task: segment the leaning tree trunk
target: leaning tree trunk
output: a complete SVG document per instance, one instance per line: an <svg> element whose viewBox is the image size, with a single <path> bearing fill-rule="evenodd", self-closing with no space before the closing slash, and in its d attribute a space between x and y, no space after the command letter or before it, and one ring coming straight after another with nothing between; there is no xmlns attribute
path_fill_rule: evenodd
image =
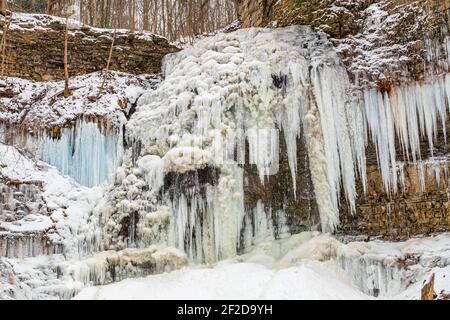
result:
<svg viewBox="0 0 450 320"><path fill-rule="evenodd" d="M64 88L64 94L63 92L64 97L68 97L70 95L69 82L68 62L68 28L69 18L67 14L66 21L65 31L64 48L64 77L65 81Z"/></svg>
<svg viewBox="0 0 450 320"><path fill-rule="evenodd" d="M0 0L0 14L4 16L10 15L10 11L8 9L7 1L5 0Z"/></svg>

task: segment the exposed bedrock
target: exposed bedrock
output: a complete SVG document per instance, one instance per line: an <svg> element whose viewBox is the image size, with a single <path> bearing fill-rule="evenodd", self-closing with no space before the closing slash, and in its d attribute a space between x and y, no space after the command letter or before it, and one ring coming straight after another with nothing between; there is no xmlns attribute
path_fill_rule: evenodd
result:
<svg viewBox="0 0 450 320"><path fill-rule="evenodd" d="M11 25L8 31L7 48L7 56L5 70L5 75L41 81L46 80L58 80L64 78L64 40L65 20L60 18L45 15L13 14ZM125 30L118 30L116 36L110 69L135 74L154 74L160 72L162 58L168 53L179 51L179 49L162 37L148 33L136 33ZM71 76L85 74L105 69L112 40L113 30L93 28L70 20L68 46L69 72ZM2 31L5 20L3 19L0 23Z"/></svg>
<svg viewBox="0 0 450 320"><path fill-rule="evenodd" d="M283 211L287 220L287 224L291 233L297 233L308 230L320 228L320 219L313 185L309 168L309 160L303 135L297 141L297 154L298 164L296 176L296 189L292 188L292 174L289 167L288 158L285 141L282 135L279 141L280 145L279 156L279 171L274 175L267 176L263 185L258 174L256 167L248 164L244 165L244 198L245 210L248 211L255 207L260 200L265 206L265 207L274 213L278 211Z"/></svg>

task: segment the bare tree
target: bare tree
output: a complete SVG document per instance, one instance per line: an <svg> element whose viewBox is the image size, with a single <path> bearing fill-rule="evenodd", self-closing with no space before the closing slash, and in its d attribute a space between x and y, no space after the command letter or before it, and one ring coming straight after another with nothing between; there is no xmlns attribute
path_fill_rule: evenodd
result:
<svg viewBox="0 0 450 320"><path fill-rule="evenodd" d="M7 5L6 0L1 0L0 5L1 14L4 15L6 20L4 25L2 37L0 45L0 49L2 57L1 62L0 80L1 79L3 79L5 69L6 53L6 40L12 17Z"/></svg>
<svg viewBox="0 0 450 320"><path fill-rule="evenodd" d="M5 0L0 0L0 14L2 14L4 16L9 16L11 13L8 8L7 1Z"/></svg>
<svg viewBox="0 0 450 320"><path fill-rule="evenodd" d="M6 55L6 46L7 32L8 32L11 21L11 18L8 18L8 20L5 24L3 32L1 44L0 43L1 49L1 53L2 57L1 64L0 78L1 80L4 76L5 67Z"/></svg>
<svg viewBox="0 0 450 320"><path fill-rule="evenodd" d="M65 0L48 0L47 10L47 14L52 15L61 15L65 4Z"/></svg>
<svg viewBox="0 0 450 320"><path fill-rule="evenodd" d="M64 41L64 91L63 93L64 97L68 97L70 95L69 82L68 61L68 42L69 16L67 13L66 18L65 32Z"/></svg>
<svg viewBox="0 0 450 320"><path fill-rule="evenodd" d="M199 34L208 33L226 26L237 19L236 4L239 0L9 0L14 6L14 11L25 12L47 13L53 15L63 16L64 7L69 4L77 7L77 18L83 23L106 28L127 28L133 31L138 30L151 31L164 36L172 40L191 40ZM0 4L6 2L6 0L0 0Z"/></svg>
<svg viewBox="0 0 450 320"><path fill-rule="evenodd" d="M96 97L93 99L91 100L97 100L100 98L104 88L105 82L106 84L106 79L108 75L111 61L112 57L113 50L116 37L116 29L114 29L112 40L109 52L109 54L106 67L103 71L102 76L102 80L101 85L98 92Z"/></svg>

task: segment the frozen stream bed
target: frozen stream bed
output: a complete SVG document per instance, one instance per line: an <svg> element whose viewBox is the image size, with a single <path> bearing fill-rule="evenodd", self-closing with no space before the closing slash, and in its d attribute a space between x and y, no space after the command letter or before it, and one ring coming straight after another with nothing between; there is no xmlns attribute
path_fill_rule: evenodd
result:
<svg viewBox="0 0 450 320"><path fill-rule="evenodd" d="M333 262L311 262L313 261L286 268L273 269L258 263L236 263L222 262L212 268L195 268L185 269L166 274L138 279L130 279L110 285L85 289L74 299L97 299L101 300L118 299L200 299L205 300L214 299L365 299L370 298L351 285L350 281Z"/></svg>
<svg viewBox="0 0 450 320"><path fill-rule="evenodd" d="M104 286L89 287L82 290L74 299L208 299L212 300L219 299L375 299L372 295L363 292L371 281L380 287L383 293L382 284L388 282L390 290L377 297L383 299L419 299L423 281L435 274L435 292L439 296L450 290L450 267L446 265L450 260L450 234L395 243L376 241L343 243L336 240L332 235L315 232L306 232L278 241L271 241L262 244L247 254L212 265L188 267L169 273L127 280ZM405 267L400 267L401 262L412 256L416 256L415 260ZM367 283L362 286L358 281L358 276L363 276ZM346 260L361 262L352 264L341 264Z"/></svg>

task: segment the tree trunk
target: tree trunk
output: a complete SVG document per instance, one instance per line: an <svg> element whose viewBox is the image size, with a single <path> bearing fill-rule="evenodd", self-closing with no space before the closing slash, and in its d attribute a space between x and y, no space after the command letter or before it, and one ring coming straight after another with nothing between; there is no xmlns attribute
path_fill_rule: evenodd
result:
<svg viewBox="0 0 450 320"><path fill-rule="evenodd" d="M6 0L0 0L0 14L4 15L5 16L9 15L10 14L10 10L9 12L7 2Z"/></svg>
<svg viewBox="0 0 450 320"><path fill-rule="evenodd" d="M116 13L117 11L117 22L116 24L119 29L121 29L123 26L123 1L121 0L116 0L117 2Z"/></svg>
<svg viewBox="0 0 450 320"><path fill-rule="evenodd" d="M67 14L66 19L65 35L64 46L64 77L65 81L64 86L64 91L63 93L64 97L68 97L70 95L69 82L68 62L68 23L69 17Z"/></svg>
<svg viewBox="0 0 450 320"><path fill-rule="evenodd" d="M116 29L114 29L114 31L111 45L107 62L106 68L103 72L102 78L102 82L95 100L97 100L100 98L103 91L106 80L109 70L113 52L114 44L116 36Z"/></svg>
<svg viewBox="0 0 450 320"><path fill-rule="evenodd" d="M149 4L149 0L143 0L143 12L142 16L143 24L143 31L148 31L149 29L149 9L150 11Z"/></svg>
<svg viewBox="0 0 450 320"><path fill-rule="evenodd" d="M0 78L2 79L4 75L5 66L6 56L6 41L7 35L11 21L11 16L5 24L2 37L1 44L1 52L2 56L1 65Z"/></svg>

